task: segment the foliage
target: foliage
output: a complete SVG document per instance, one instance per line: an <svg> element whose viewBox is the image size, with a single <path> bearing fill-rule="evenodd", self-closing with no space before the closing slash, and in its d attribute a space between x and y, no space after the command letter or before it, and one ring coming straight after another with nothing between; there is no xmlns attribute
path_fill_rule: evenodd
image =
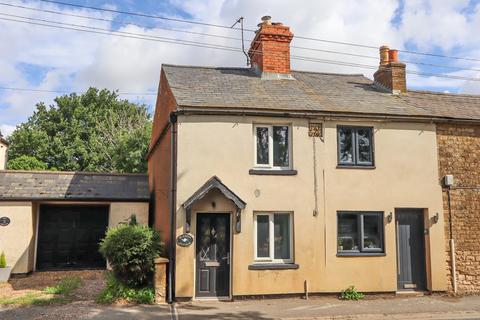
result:
<svg viewBox="0 0 480 320"><path fill-rule="evenodd" d="M6 268L7 265L5 253L3 251L0 255L0 268Z"/></svg>
<svg viewBox="0 0 480 320"><path fill-rule="evenodd" d="M55 104L48 107L41 103L37 104L36 111L26 122L18 126L9 138L10 145L9 152L9 164L22 156L30 156L46 164L47 168L68 171L123 172L146 172L147 168L145 157L147 150L152 126L150 116L145 106L131 103L126 100L120 100L117 93L107 90L99 90L91 87L86 93L80 95L74 94L66 95L55 98Z"/></svg>
<svg viewBox="0 0 480 320"><path fill-rule="evenodd" d="M151 281L154 270L154 259L161 255L163 248L163 244L161 243L159 234L155 231L147 226L139 225L134 222L127 224L121 224L107 230L105 238L100 242L100 251L110 264L116 278L129 287L133 287L138 288L146 285Z"/></svg>
<svg viewBox="0 0 480 320"><path fill-rule="evenodd" d="M44 293L51 294L62 294L67 296L71 295L73 291L81 286L82 282L81 278L77 277L67 277L63 279L55 286L53 287L48 287L44 289Z"/></svg>
<svg viewBox="0 0 480 320"><path fill-rule="evenodd" d="M364 294L360 292L358 292L354 285L350 286L346 289L342 291L341 292L340 299L345 300L360 300L364 298Z"/></svg>
<svg viewBox="0 0 480 320"><path fill-rule="evenodd" d="M106 304L110 304L115 302L118 300L125 300L132 303L151 304L154 302L155 294L154 290L151 286L147 286L139 288L135 288L129 287L115 278L115 276L111 273L106 273L106 286L99 295L96 299L97 303Z"/></svg>
<svg viewBox="0 0 480 320"><path fill-rule="evenodd" d="M26 155L22 155L18 157L9 161L8 160L7 169L12 170L47 170L47 164L39 160L33 156Z"/></svg>

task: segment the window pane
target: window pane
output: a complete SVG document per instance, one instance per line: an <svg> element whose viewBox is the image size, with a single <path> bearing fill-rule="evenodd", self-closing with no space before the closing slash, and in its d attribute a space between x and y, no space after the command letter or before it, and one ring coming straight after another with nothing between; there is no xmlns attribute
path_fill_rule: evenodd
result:
<svg viewBox="0 0 480 320"><path fill-rule="evenodd" d="M290 250L290 224L289 222L290 218L290 214L274 214L274 259L291 259Z"/></svg>
<svg viewBox="0 0 480 320"><path fill-rule="evenodd" d="M269 251L270 247L269 246L269 216L265 215L257 215L257 257L268 257L270 256Z"/></svg>
<svg viewBox="0 0 480 320"><path fill-rule="evenodd" d="M364 249L382 249L381 234L382 222L381 215L364 215L364 224L363 222L364 228Z"/></svg>
<svg viewBox="0 0 480 320"><path fill-rule="evenodd" d="M268 128L266 127L257 127L256 129L257 143L257 164L269 164L269 145Z"/></svg>
<svg viewBox="0 0 480 320"><path fill-rule="evenodd" d="M368 128L357 129L358 156L358 162L361 163L372 163L372 155L371 134L371 130L372 129Z"/></svg>
<svg viewBox="0 0 480 320"><path fill-rule="evenodd" d="M338 251L359 251L359 246L358 241L359 237L358 234L358 223L357 223L359 215L355 214L340 213L338 216Z"/></svg>
<svg viewBox="0 0 480 320"><path fill-rule="evenodd" d="M350 128L340 128L338 129L339 145L339 155L340 163L353 163L354 160L353 155L353 136L352 131L354 131Z"/></svg>
<svg viewBox="0 0 480 320"><path fill-rule="evenodd" d="M288 135L289 137L288 130L288 126L273 126L273 146L274 166L285 167L289 166L289 154L288 150L289 146Z"/></svg>

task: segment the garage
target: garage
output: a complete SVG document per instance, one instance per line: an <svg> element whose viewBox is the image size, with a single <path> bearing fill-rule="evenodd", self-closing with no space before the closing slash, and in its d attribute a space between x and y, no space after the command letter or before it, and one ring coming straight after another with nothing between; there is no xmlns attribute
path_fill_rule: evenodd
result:
<svg viewBox="0 0 480 320"><path fill-rule="evenodd" d="M40 205L38 237L37 260L37 270L66 269L77 268L101 268L105 267L105 262L98 250L100 240L103 238L108 225L108 206L96 206L47 205Z"/></svg>
<svg viewBox="0 0 480 320"><path fill-rule="evenodd" d="M105 268L106 264L98 250L100 241L104 236L106 229L128 221L134 214L138 223L144 225L149 224L149 201L148 176L143 174L96 173L82 172L32 171L18 171L0 170L0 217L5 223L0 224L0 252L4 251L7 258L7 264L12 266L12 274L26 274L33 271L42 270L87 269Z"/></svg>

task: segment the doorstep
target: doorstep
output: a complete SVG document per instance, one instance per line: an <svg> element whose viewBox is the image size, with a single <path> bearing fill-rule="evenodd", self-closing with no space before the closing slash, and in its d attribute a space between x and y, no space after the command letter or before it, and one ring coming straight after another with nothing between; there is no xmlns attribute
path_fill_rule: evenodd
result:
<svg viewBox="0 0 480 320"><path fill-rule="evenodd" d="M395 294L396 296L415 297L421 297L429 294L429 292L428 291L424 291L406 290L398 290L400 291L396 291Z"/></svg>

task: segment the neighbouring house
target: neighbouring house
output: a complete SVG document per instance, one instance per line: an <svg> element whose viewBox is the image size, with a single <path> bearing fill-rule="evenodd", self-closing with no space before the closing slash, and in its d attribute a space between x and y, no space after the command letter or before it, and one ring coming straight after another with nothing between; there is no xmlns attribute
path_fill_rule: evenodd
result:
<svg viewBox="0 0 480 320"><path fill-rule="evenodd" d="M480 293L480 243L477 238L480 234L480 126L478 122L478 113L480 109L480 96L473 96L441 95L437 107L442 109L449 108L454 113L468 112L468 109L476 110L476 114L471 113L472 120L477 119L476 123L453 121L449 123L437 123L437 136L440 172L440 177L451 176L443 181L444 191L445 233L448 241L446 246L448 263L449 290L462 294L467 293Z"/></svg>
<svg viewBox="0 0 480 320"><path fill-rule="evenodd" d="M6 169L7 159L7 151L9 144L7 140L3 137L1 131L0 134L0 170Z"/></svg>
<svg viewBox="0 0 480 320"><path fill-rule="evenodd" d="M168 248L169 268L169 299L231 298L241 296L338 292L352 285L365 292L392 292L410 290L446 291L452 285L447 272L449 235L442 180L444 174L463 174L468 181L459 180L458 187L466 185L477 187L474 191L456 190L456 196L469 204L456 202L458 241L468 241L469 249L456 256L477 276L462 274L467 281L479 283L478 264L466 255L479 247L472 232L478 232L478 141L471 137L479 131L467 126L480 122L480 103L478 97L407 90L405 64L398 61L397 51L384 46L380 48L380 64L373 81L359 74L335 74L291 70L289 45L294 35L287 27L264 16L249 51L251 68L228 68L162 65L152 136L149 152L149 181L155 227L161 232ZM475 221L476 227L467 227L468 221ZM460 216L467 209L470 219ZM460 163L465 156L469 164Z"/></svg>
<svg viewBox="0 0 480 320"><path fill-rule="evenodd" d="M112 174L108 173L13 171L0 170L0 251L6 252L7 264L13 267L12 274L23 274L38 270L57 270L85 268L106 268L105 261L98 252L99 242L104 235L107 228L128 220L132 214L136 216L138 223L147 224L149 203L148 184L148 176L141 174Z"/></svg>

